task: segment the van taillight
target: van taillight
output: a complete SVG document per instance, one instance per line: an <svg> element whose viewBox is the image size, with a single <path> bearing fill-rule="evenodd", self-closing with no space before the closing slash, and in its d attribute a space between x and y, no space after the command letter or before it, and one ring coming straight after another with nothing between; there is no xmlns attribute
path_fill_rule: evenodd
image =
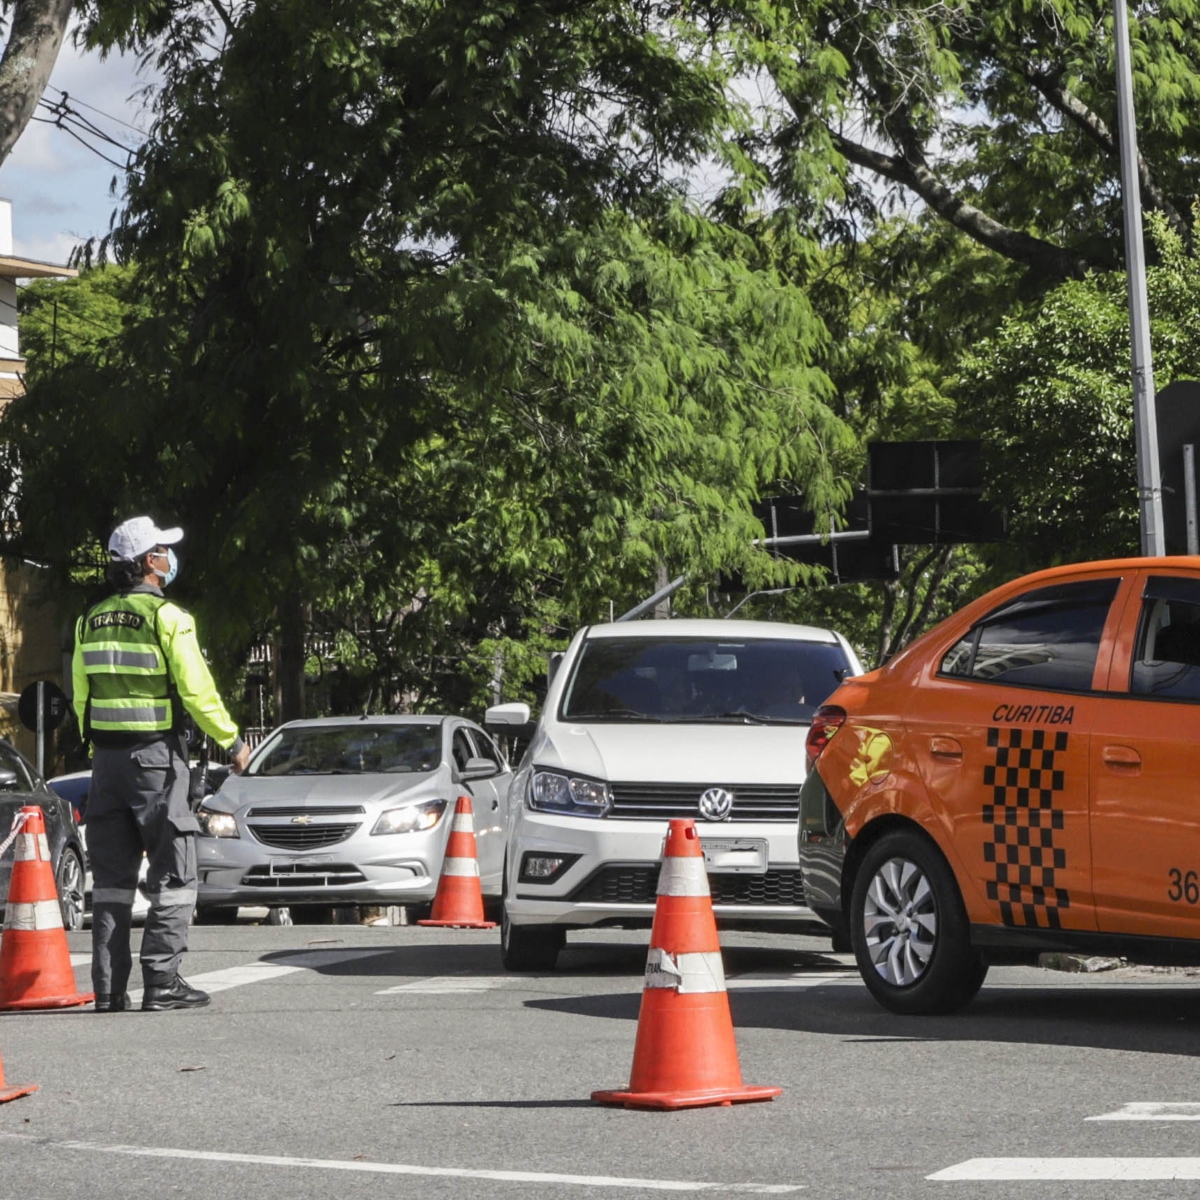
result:
<svg viewBox="0 0 1200 1200"><path fill-rule="evenodd" d="M819 757L837 731L847 719L845 709L835 705L824 705L817 709L812 719L806 742L807 766L810 771Z"/></svg>

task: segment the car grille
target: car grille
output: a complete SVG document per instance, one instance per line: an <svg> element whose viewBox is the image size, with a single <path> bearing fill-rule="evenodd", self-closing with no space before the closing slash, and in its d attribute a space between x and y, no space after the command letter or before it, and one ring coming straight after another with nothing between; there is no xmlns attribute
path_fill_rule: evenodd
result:
<svg viewBox="0 0 1200 1200"><path fill-rule="evenodd" d="M298 862L271 866L264 864L253 867L241 880L241 885L259 888L312 888L337 887L364 882L366 878L359 869L351 864L316 863Z"/></svg>
<svg viewBox="0 0 1200 1200"><path fill-rule="evenodd" d="M800 906L804 904L804 891L800 872L795 870L769 870L763 874L712 873L707 876L714 905L753 906ZM568 898L571 902L652 905L656 902L659 868L657 864L653 866L608 866L600 869L575 889Z"/></svg>
<svg viewBox="0 0 1200 1200"><path fill-rule="evenodd" d="M361 826L359 822L349 823L327 823L308 825L249 824L249 829L257 840L266 845L289 850L311 850L335 845L347 839Z"/></svg>
<svg viewBox="0 0 1200 1200"><path fill-rule="evenodd" d="M252 808L246 814L247 818L293 817L298 816L333 816L364 815L365 809L360 805L291 806L272 805Z"/></svg>
<svg viewBox="0 0 1200 1200"><path fill-rule="evenodd" d="M796 821L799 813L799 784L697 784L612 782L610 786L612 798L611 816L615 818L657 820L686 817L698 818L699 797L711 786L723 787L734 795L734 800L729 819L733 823L751 821Z"/></svg>

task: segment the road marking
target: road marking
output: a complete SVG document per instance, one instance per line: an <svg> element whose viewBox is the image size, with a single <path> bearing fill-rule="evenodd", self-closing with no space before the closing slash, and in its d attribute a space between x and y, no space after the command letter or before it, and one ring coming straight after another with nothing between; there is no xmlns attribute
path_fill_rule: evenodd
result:
<svg viewBox="0 0 1200 1200"><path fill-rule="evenodd" d="M69 957L71 966L76 967L87 965L92 961L92 954L88 953L71 953Z"/></svg>
<svg viewBox="0 0 1200 1200"><path fill-rule="evenodd" d="M727 977L726 984L728 989L797 989L833 985L858 984L862 981L857 973L840 972L836 974L793 973L784 975L767 973L755 973L751 972Z"/></svg>
<svg viewBox="0 0 1200 1200"><path fill-rule="evenodd" d="M1125 1104L1117 1111L1101 1115L1088 1117L1087 1121L1127 1121L1168 1120L1173 1121L1184 1120L1195 1121L1200 1120L1200 1103L1192 1102L1130 1102Z"/></svg>
<svg viewBox="0 0 1200 1200"><path fill-rule="evenodd" d="M220 1152L48 1139L29 1134L0 1132L0 1139L23 1142L48 1149L78 1151L92 1154L101 1153L150 1158L180 1159L238 1164L429 1177L460 1178L529 1184L567 1184L581 1186L681 1192L725 1192L762 1195L790 1194L803 1189L806 1185L791 1184L729 1183L644 1179L518 1171L436 1167L376 1162L335 1160Z"/></svg>
<svg viewBox="0 0 1200 1200"><path fill-rule="evenodd" d="M502 987L512 982L514 977L462 976L445 976L420 979L378 991L375 995L406 994L468 994L482 992Z"/></svg>
<svg viewBox="0 0 1200 1200"><path fill-rule="evenodd" d="M1200 1158L1173 1158L982 1158L970 1160L925 1177L937 1181L1123 1181L1200 1180Z"/></svg>

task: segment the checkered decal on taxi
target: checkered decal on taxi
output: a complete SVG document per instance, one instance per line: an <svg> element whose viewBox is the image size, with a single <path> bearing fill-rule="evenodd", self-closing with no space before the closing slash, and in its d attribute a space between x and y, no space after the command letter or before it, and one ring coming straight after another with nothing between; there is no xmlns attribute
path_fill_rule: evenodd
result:
<svg viewBox="0 0 1200 1200"><path fill-rule="evenodd" d="M987 744L995 759L984 767L983 782L991 790L992 802L983 806L983 822L992 829L992 839L984 845L984 861L994 866L994 879L986 881L988 899L999 902L1004 925L1055 929L1060 928L1059 910L1069 907L1068 891L1055 885L1056 872L1066 867L1066 850L1055 846L1055 831L1064 828L1064 812L1053 805L1056 794L1064 790L1064 772L1056 766L1056 757L1068 748L1068 732L1011 728L988 728Z"/></svg>

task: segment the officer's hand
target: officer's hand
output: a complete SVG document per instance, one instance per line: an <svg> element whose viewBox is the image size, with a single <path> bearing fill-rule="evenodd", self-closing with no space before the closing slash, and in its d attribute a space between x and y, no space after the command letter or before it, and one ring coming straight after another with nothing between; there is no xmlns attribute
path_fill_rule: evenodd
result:
<svg viewBox="0 0 1200 1200"><path fill-rule="evenodd" d="M242 749L233 757L231 765L234 773L240 775L245 771L249 763L251 755L251 751L249 746L243 745Z"/></svg>

